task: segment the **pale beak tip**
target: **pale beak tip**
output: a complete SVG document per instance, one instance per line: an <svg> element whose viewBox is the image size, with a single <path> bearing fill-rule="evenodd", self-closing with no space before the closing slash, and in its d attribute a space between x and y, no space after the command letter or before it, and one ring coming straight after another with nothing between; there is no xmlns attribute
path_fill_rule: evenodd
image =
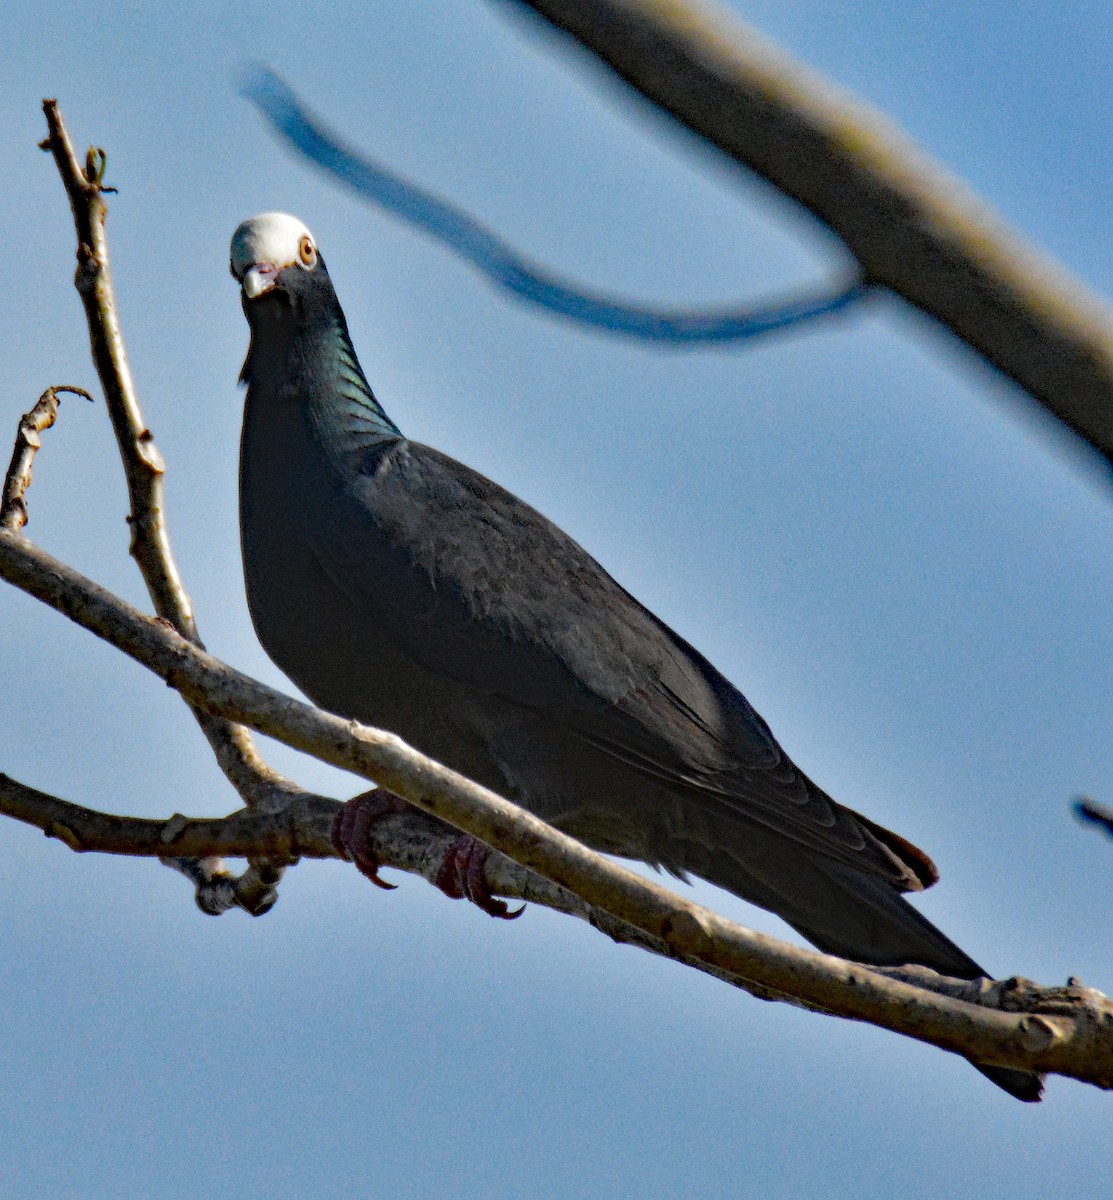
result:
<svg viewBox="0 0 1113 1200"><path fill-rule="evenodd" d="M242 281L242 290L249 299L253 299L272 289L277 281L278 269L274 264L268 263L254 264L245 272Z"/></svg>

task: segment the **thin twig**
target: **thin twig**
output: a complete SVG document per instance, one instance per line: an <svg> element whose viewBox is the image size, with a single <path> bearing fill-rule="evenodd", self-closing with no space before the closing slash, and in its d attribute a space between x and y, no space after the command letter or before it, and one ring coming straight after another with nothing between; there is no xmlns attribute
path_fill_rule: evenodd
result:
<svg viewBox="0 0 1113 1200"><path fill-rule="evenodd" d="M190 600L173 557L165 517L163 482L165 465L142 414L127 359L114 295L105 225L107 210L104 200L105 151L90 148L84 168L79 164L56 100L42 102L49 133L41 147L52 154L70 202L77 238L77 269L75 283L85 309L94 364L98 372L123 465L130 500L131 553L137 562L158 616L171 623L181 635L201 647ZM302 794L301 789L264 762L247 730L196 709L195 714L220 766L245 803L277 807Z"/></svg>
<svg viewBox="0 0 1113 1200"><path fill-rule="evenodd" d="M130 500L131 553L135 559L158 614L193 643L201 646L191 603L172 553L164 513L164 462L143 417L128 365L113 289L105 224L108 211L102 196L113 189L104 186L105 151L90 147L84 169L79 164L57 103L49 99L42 102L49 134L41 146L52 153L70 203L76 229L78 269L74 280L85 309L94 363L102 384L125 475ZM192 711L224 774L245 803L273 810L305 795L300 787L264 762L247 729L196 708ZM282 867L263 860L251 861L243 875L233 881L237 903L259 913L272 906ZM216 880L225 881L220 864L178 862L174 865L195 883L197 904L206 911L219 911L210 886Z"/></svg>
<svg viewBox="0 0 1113 1200"><path fill-rule="evenodd" d="M133 383L116 306L105 227L107 208L102 196L106 157L102 149L89 149L84 169L79 163L55 100L42 102L49 133L41 147L52 154L70 202L77 238L77 269L74 283L85 307L93 359L104 391L107 409L119 447L129 495L132 540L129 550L136 560L158 614L190 640L198 640L192 608L175 563L164 518L163 485L164 463L144 420Z"/></svg>
<svg viewBox="0 0 1113 1200"><path fill-rule="evenodd" d="M271 736L331 764L377 782L424 811L472 835L616 919L663 943L670 956L743 981L761 995L786 995L835 1014L888 1028L983 1063L1067 1075L1107 1088L1113 1087L1113 1012L1084 1000L1066 1012L1059 991L1050 1012L1016 1016L935 995L862 966L785 944L735 925L610 861L494 793L422 755L394 735L324 713L241 674L190 643L164 623L147 617L16 534L0 529L0 576L60 611L150 669L192 703Z"/></svg>
<svg viewBox="0 0 1113 1200"><path fill-rule="evenodd" d="M34 458L41 445L41 434L53 426L57 417L60 393L69 393L82 396L91 402L93 398L83 389L67 385L60 385L47 389L32 408L20 419L12 457L0 495L0 526L18 533L27 523L29 518L25 496L31 482L31 474Z"/></svg>
<svg viewBox="0 0 1113 1200"><path fill-rule="evenodd" d="M1108 305L1060 266L1027 245L958 180L926 156L884 116L821 78L719 8L700 0L516 0L573 37L647 99L743 165L753 169L825 222L854 254L867 281L889 287L953 331L1113 462L1113 316Z"/></svg>

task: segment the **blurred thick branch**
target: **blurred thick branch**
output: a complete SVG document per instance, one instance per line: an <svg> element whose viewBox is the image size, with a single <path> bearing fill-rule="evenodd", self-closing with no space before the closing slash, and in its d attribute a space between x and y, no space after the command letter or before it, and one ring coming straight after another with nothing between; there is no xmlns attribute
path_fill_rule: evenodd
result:
<svg viewBox="0 0 1113 1200"><path fill-rule="evenodd" d="M1095 825L1113 838L1113 808L1099 803L1088 797L1082 797L1075 803L1074 810L1079 819L1086 823Z"/></svg>
<svg viewBox="0 0 1113 1200"><path fill-rule="evenodd" d="M884 116L829 83L723 11L697 0L515 0L573 37L640 94L738 162L755 171L827 224L854 255L867 282L886 286L945 325L1113 462L1113 314L1105 301L1017 237L970 190L926 156Z"/></svg>

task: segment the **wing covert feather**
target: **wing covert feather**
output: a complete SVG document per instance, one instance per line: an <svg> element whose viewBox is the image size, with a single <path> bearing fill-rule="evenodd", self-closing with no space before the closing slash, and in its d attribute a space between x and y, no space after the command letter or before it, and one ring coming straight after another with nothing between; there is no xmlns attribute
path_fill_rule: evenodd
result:
<svg viewBox="0 0 1113 1200"><path fill-rule="evenodd" d="M402 440L364 457L362 470L351 473L341 514L328 529L317 530L315 546L325 573L379 620L417 663L465 683L469 689L539 713L547 722L692 800L773 828L808 846L891 879L901 888L919 888L934 880L934 866L917 850L837 804L795 767L752 706L707 660L630 595L575 541L531 507L478 473L430 447Z"/></svg>

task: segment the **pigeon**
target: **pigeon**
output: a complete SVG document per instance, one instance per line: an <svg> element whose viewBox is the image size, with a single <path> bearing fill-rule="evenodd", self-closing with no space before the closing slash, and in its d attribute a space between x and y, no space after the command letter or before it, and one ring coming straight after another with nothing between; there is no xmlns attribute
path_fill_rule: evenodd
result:
<svg viewBox="0 0 1113 1200"><path fill-rule="evenodd" d="M983 977L982 968L902 898L938 880L932 860L908 841L833 800L794 764L746 698L700 653L635 599L565 532L499 485L434 448L407 439L377 401L356 356L342 309L312 233L289 214L265 213L241 223L231 242L231 268L251 331L241 381L247 385L240 463L240 522L247 597L254 629L271 659L313 702L334 713L392 731L426 754L508 798L598 851L643 861L681 877L698 876L778 915L821 951L871 965L919 964L960 980ZM460 847L441 885L505 916L483 891L481 859ZM341 850L358 861L369 824L395 804L388 795L357 806L338 826ZM1039 1100L1042 1080L1034 1073L983 1065L978 1069L1021 1101ZM362 867L376 877L364 849Z"/></svg>

